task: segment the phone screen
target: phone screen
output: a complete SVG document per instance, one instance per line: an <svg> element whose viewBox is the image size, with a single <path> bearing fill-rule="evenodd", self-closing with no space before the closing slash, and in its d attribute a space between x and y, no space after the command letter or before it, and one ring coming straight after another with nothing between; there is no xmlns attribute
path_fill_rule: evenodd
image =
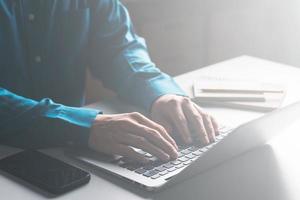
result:
<svg viewBox="0 0 300 200"><path fill-rule="evenodd" d="M70 165L64 162L37 151L31 150L27 150L5 158L0 161L0 169L14 176L22 179L29 183L47 191L53 194L60 194L86 183L90 180L90 174L76 167Z"/></svg>

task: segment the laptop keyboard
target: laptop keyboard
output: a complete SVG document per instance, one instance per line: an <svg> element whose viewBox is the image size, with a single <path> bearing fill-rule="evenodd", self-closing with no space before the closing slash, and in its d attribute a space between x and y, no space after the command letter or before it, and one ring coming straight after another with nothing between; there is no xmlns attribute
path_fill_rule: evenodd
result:
<svg viewBox="0 0 300 200"><path fill-rule="evenodd" d="M219 131L220 133L216 138L215 142L203 147L204 146L179 146L178 158L176 160L170 161L166 163L157 159L157 158L148 153L141 150L137 151L142 154L150 160L150 162L146 164L142 164L126 162L125 160L121 159L113 161L120 166L136 173L152 179L156 179L163 176L180 169L189 165L199 157L205 152L211 148L221 140L229 133L233 130L226 127L221 127Z"/></svg>

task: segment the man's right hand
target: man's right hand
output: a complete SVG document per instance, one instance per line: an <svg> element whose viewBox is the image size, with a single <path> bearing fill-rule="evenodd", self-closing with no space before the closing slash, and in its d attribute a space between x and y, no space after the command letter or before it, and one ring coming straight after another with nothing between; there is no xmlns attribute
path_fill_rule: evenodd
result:
<svg viewBox="0 0 300 200"><path fill-rule="evenodd" d="M177 152L178 148L175 142L172 138L162 126L152 121L141 114L135 112L131 113L108 115L98 115L95 120L91 130L89 141L89 147L94 150L102 153L120 155L128 158L134 161L143 162L147 162L147 159L141 154L136 152L132 147L140 149L151 154L164 161L177 158L178 154Z"/></svg>

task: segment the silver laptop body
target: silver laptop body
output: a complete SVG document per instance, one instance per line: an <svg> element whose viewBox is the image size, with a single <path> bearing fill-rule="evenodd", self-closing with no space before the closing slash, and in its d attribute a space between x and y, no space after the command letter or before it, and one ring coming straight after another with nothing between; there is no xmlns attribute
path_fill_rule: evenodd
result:
<svg viewBox="0 0 300 200"><path fill-rule="evenodd" d="M72 151L71 155L87 164L99 167L109 173L113 174L137 184L150 191L157 190L167 186L181 181L211 168L227 160L265 143L271 138L281 132L295 121L300 118L300 102L298 102L265 115L255 120L249 122L231 130L223 129L218 137L217 142L205 147L193 146L195 147L183 147L181 155L177 160L181 158L180 162L173 161L166 163L161 163L152 166L145 171L144 166L135 166L122 161L122 158L105 157L90 153L86 153L81 151ZM141 151L146 156L150 156L146 153Z"/></svg>

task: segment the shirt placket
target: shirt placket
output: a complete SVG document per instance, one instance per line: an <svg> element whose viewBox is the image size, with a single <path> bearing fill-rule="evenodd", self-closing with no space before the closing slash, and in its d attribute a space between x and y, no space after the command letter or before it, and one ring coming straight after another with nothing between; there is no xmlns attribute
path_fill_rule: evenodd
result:
<svg viewBox="0 0 300 200"><path fill-rule="evenodd" d="M26 52L27 50L28 60L28 69L31 76L33 94L36 98L36 94L38 89L38 84L34 84L38 81L36 81L37 76L36 76L42 68L43 64L43 54L42 35L43 25L41 22L42 20L41 11L38 4L39 1L36 1L32 0L34 1L29 1L29 3L24 4L24 11L25 9L24 15L25 19L24 20L27 41Z"/></svg>

